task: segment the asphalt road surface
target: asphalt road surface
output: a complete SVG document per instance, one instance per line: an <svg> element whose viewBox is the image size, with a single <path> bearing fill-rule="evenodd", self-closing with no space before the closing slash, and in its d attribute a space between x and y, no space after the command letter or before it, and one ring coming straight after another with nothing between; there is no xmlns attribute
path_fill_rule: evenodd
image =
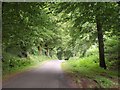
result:
<svg viewBox="0 0 120 90"><path fill-rule="evenodd" d="M34 69L25 72L19 75L17 75L13 77L4 83L3 82L3 86L1 87L6 88L70 88L70 86L66 83L66 79L65 78L61 67L61 63L65 61L63 60L53 60L49 61L45 63L44 64L37 67L38 68L32 68Z"/></svg>

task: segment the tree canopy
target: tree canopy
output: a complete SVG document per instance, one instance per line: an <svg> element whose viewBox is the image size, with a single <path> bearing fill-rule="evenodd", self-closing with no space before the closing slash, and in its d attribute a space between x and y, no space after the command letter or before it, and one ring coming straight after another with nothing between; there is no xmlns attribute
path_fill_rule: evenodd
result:
<svg viewBox="0 0 120 90"><path fill-rule="evenodd" d="M44 2L24 3L17 2L15 3L3 3L2 17L3 17L2 23L3 31L3 51L8 51L8 49L14 47L19 48L22 53L24 50L24 54L31 53L32 48L34 47L38 48L39 54L44 54L50 57L53 53L54 54L64 58L62 59L68 59L71 57L82 57L87 56L87 52L90 48L94 46L94 47L99 48L99 52L96 54L99 54L99 61L100 67L105 68L106 68L105 59L107 55L112 53L114 50L117 54L118 50L117 46L119 42L114 40L118 38L119 32L119 10L120 8L118 3L114 2L109 3L109 2L104 3L92 2L85 3L83 2L51 2L53 3L48 2ZM114 47L113 51L109 48ZM116 46L111 46L111 45L115 45ZM105 58L104 56L105 53Z"/></svg>

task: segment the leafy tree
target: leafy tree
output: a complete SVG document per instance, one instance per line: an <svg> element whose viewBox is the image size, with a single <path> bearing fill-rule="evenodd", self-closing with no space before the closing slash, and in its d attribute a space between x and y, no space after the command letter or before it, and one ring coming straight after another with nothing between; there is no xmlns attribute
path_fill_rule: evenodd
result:
<svg viewBox="0 0 120 90"><path fill-rule="evenodd" d="M63 12L69 14L69 17L66 17L70 19L72 18L73 23L75 24L72 26L79 29L75 32L80 34L79 31L80 29L81 34L84 34L85 30L83 31L82 25L87 22L91 23L96 24L96 30L98 34L97 36L98 36L99 52L100 63L100 67L105 68L106 70L106 66L104 56L104 49L103 36L103 32L105 32L107 26L107 30L110 30L110 28L118 28L118 14L117 10L118 12L118 7L117 3L72 3L68 2L70 3L59 3L57 9L58 14L59 12ZM111 27L107 25L110 25L111 23ZM112 18L112 17L116 17L117 18ZM110 12L112 11L113 13ZM78 36L80 36L79 34ZM88 33L89 35L89 32Z"/></svg>
<svg viewBox="0 0 120 90"><path fill-rule="evenodd" d="M8 47L13 47L14 45L22 49L22 53L25 54L30 49L35 46L38 47L40 53L41 52L43 47L46 51L45 52L49 57L49 49L51 50L57 46L57 42L59 45L60 39L59 41L60 37L58 32L57 32L55 27L57 27L53 20L50 18L51 14L48 14L48 7L45 6L48 4L42 3L3 3L3 46L5 50ZM27 8L24 8L25 7Z"/></svg>

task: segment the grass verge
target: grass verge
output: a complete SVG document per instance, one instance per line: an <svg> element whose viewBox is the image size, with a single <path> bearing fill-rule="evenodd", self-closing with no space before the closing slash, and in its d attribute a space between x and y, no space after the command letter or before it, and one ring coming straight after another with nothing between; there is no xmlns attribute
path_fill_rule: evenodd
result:
<svg viewBox="0 0 120 90"><path fill-rule="evenodd" d="M63 63L62 66L64 70L67 74L68 75L72 78L74 83L78 84L78 87L83 88L118 88L119 84L118 83L118 70L111 71L107 69L107 70L100 68L97 60L98 60L97 56L88 56L90 57L86 57L76 60L69 60Z"/></svg>

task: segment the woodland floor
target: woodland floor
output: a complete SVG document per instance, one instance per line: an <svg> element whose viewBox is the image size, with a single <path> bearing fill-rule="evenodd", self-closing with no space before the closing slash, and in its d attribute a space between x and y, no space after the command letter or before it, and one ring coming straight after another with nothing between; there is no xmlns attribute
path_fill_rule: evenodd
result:
<svg viewBox="0 0 120 90"><path fill-rule="evenodd" d="M69 81L69 83L73 86L71 87L78 88L104 88L102 87L101 86L96 80L90 78L84 77L79 76L79 78L77 75L73 74L69 74L71 73L65 75L66 77ZM116 85L115 85L112 87L109 88L114 88L115 90L119 90L120 88L120 86ZM112 78L108 78L110 79L114 82L118 83L118 79Z"/></svg>

